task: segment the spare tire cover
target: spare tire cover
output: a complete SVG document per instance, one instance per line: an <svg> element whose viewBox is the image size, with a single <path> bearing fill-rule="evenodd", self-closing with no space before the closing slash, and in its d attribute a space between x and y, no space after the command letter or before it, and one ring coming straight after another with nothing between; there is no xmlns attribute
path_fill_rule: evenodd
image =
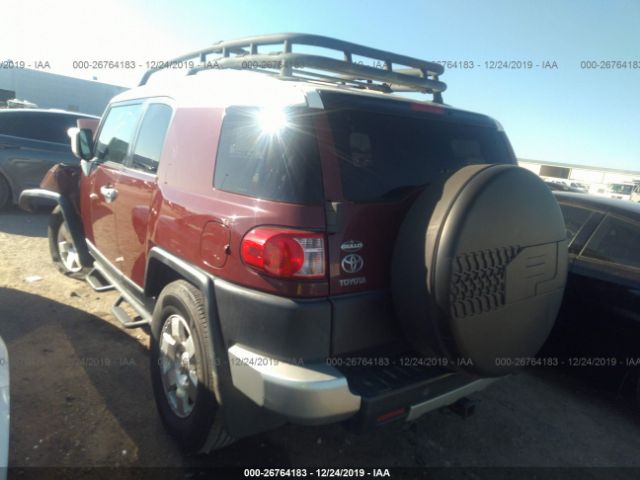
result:
<svg viewBox="0 0 640 480"><path fill-rule="evenodd" d="M409 343L422 355L446 358L448 366L476 375L499 376L510 372L536 354L548 336L559 310L566 280L568 257L565 226L559 206L549 188L532 172L514 165L475 165L462 168L446 180L426 188L411 206L401 226L394 249L391 274L393 299L399 322Z"/></svg>

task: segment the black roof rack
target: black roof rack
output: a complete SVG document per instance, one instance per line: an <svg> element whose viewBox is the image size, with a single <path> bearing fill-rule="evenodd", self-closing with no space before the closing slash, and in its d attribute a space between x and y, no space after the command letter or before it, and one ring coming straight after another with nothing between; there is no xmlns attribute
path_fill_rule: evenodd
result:
<svg viewBox="0 0 640 480"><path fill-rule="evenodd" d="M393 53L327 37L316 35L293 33L256 36L228 41L221 41L210 47L187 54L161 63L160 67L147 70L138 85L144 85L154 73L179 63L195 60L200 62L187 72L189 76L204 70L218 68L251 69L277 76L282 79L312 81L382 91L387 93L400 92L418 92L432 94L435 102L442 103L442 93L446 88L446 83L439 81L439 77L444 71L444 67L440 64ZM301 45L329 49L342 53L343 60L326 56L298 52L294 52L294 46ZM260 52L260 47L275 46L282 44L282 51ZM361 61L354 61L353 55L369 59L373 62L373 66L366 65Z"/></svg>

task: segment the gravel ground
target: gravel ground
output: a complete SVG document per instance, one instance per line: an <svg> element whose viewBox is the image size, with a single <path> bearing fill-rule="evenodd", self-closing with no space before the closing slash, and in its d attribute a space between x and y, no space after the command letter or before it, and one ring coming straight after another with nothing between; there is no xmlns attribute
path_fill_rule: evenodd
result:
<svg viewBox="0 0 640 480"><path fill-rule="evenodd" d="M27 214L14 209L0 213L0 333L9 349L11 381L10 467L170 466L174 467L245 466L297 467L308 466L398 466L531 467L640 467L640 416L629 403L562 372L537 369L506 378L472 397L479 402L475 415L465 420L447 410L432 413L411 424L394 425L362 436L347 433L339 424L314 428L290 426L241 441L224 450L207 456L184 457L165 433L155 410L148 373L148 336L145 330L125 330L109 312L116 293L95 293L87 284L61 276L50 263L46 234L47 214ZM581 471L579 478L612 478L612 470ZM640 470L616 470L615 478L637 478Z"/></svg>

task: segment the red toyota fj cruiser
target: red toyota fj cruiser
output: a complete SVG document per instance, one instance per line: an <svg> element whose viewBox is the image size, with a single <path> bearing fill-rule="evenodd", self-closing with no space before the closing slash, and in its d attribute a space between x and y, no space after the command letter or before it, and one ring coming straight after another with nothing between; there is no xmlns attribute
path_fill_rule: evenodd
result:
<svg viewBox="0 0 640 480"><path fill-rule="evenodd" d="M24 191L21 202L26 209L34 197L57 199L49 230L52 257L64 273L85 278L98 290L114 288L121 293L112 310L125 327L151 326L150 368L156 403L165 426L188 452L209 451L236 439L290 422L309 425L340 421L357 430L418 418L426 412L453 403L512 371L520 358L533 356L544 342L554 322L562 297L568 265L563 218L551 191L535 175L519 167L502 127L490 117L453 108L442 103L442 65L316 35L280 34L224 42L165 63L192 67L185 76L163 69L147 71L139 86L113 98L96 130L81 127L71 132L73 152L82 159L78 196L60 167L45 182L50 188ZM433 94L433 102L418 101L397 95L397 91Z"/></svg>

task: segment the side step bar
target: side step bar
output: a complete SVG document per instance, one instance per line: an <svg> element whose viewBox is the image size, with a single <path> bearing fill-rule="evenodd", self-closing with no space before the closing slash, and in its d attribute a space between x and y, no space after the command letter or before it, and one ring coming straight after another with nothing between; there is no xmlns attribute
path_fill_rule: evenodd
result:
<svg viewBox="0 0 640 480"><path fill-rule="evenodd" d="M102 292L112 290L116 288L104 277L100 271L94 268L86 275L86 280L93 289L98 292Z"/></svg>
<svg viewBox="0 0 640 480"><path fill-rule="evenodd" d="M113 305L111 310L114 316L122 323L125 328L135 328L150 324L152 320L152 316L149 312L150 309L123 288L118 288L120 295ZM87 279L91 286L95 288L92 282L96 282L99 288L103 288L102 292L116 287L117 283L117 278L112 277L106 269L96 262L94 268L93 275L90 274ZM122 302L126 302L137 312L137 316L132 318L122 306Z"/></svg>
<svg viewBox="0 0 640 480"><path fill-rule="evenodd" d="M120 296L113 305L111 310L114 316L122 323L125 328L135 328L150 324L150 318L146 318L139 314L135 317L132 318L121 306L123 302L127 301L124 296Z"/></svg>

